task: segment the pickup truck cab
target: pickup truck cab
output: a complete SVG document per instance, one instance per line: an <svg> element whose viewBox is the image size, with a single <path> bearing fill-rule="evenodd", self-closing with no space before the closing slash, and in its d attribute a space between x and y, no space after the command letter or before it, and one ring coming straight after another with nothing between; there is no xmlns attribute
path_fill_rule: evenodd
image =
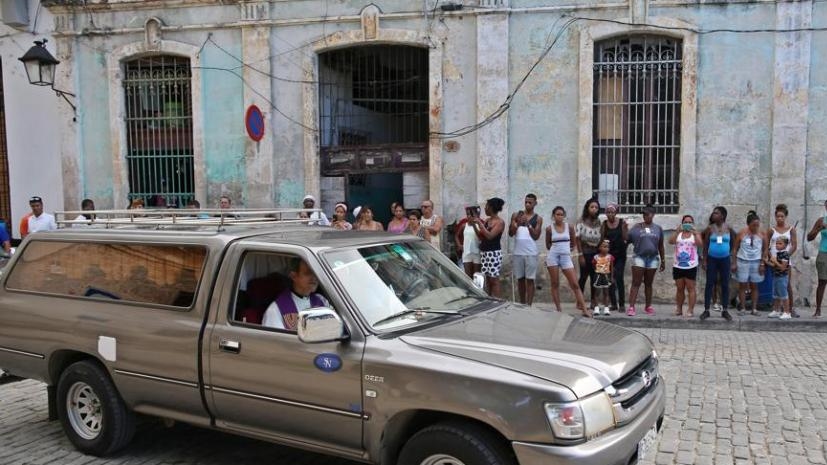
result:
<svg viewBox="0 0 827 465"><path fill-rule="evenodd" d="M58 418L71 442L84 453L107 456L125 446L132 437L135 412L372 463L412 465L634 464L653 442L664 415L664 383L658 372L658 359L651 342L639 333L599 321L535 309L487 297L454 264L426 242L412 236L338 230L286 221L160 221L153 225L151 210L138 226L114 222L98 228L67 228L27 236L0 277L0 367L12 374L46 382L52 420ZM262 325L284 300L298 294L297 262L316 291L309 308L282 313L282 327Z"/></svg>

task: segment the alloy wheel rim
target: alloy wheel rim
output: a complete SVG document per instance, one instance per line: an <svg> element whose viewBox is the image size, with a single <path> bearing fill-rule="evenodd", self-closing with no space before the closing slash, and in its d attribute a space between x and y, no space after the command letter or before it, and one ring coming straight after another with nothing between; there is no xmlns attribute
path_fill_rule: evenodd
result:
<svg viewBox="0 0 827 465"><path fill-rule="evenodd" d="M103 417L100 399L92 388L88 384L81 382L76 382L70 388L66 399L68 419L74 431L82 438L86 440L91 440L97 438L101 431Z"/></svg>
<svg viewBox="0 0 827 465"><path fill-rule="evenodd" d="M444 454L436 454L428 457L423 460L419 465L466 465L462 461L452 456Z"/></svg>

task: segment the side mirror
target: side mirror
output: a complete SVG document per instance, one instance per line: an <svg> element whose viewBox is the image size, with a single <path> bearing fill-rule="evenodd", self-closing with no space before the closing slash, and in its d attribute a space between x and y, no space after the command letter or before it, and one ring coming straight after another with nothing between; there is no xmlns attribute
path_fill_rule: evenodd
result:
<svg viewBox="0 0 827 465"><path fill-rule="evenodd" d="M319 343L336 341L344 339L344 325L339 315L331 309L326 307L318 307L305 310L299 312L298 321L298 336L299 340L305 343Z"/></svg>
<svg viewBox="0 0 827 465"><path fill-rule="evenodd" d="M482 272L477 272L473 274L473 282L475 286L479 289L484 289L485 285L485 276Z"/></svg>

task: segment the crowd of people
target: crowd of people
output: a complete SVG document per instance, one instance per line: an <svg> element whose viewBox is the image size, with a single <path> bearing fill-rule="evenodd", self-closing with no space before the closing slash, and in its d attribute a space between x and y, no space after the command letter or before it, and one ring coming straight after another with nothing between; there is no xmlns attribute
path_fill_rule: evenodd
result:
<svg viewBox="0 0 827 465"><path fill-rule="evenodd" d="M756 212L749 211L744 227L736 228L727 223L727 209L721 205L714 208L705 227L697 227L693 215L682 215L680 226L666 238L663 227L654 222L655 209L648 205L641 210L642 221L630 225L618 216L619 206L611 202L604 207L605 219L599 218L600 204L594 197L587 201L578 220L572 224L566 221L566 210L560 205L551 210L551 224L543 228L543 216L535 212L537 196L529 193L524 200L524 208L511 216L508 227L499 215L504 203L500 198L489 199L485 205L485 219L481 218L478 207L467 207L465 218L458 222L454 239L462 254L462 267L469 276L481 272L486 277L486 290L492 295L500 297L499 277L502 263L501 236L506 230L513 239L512 265L516 288L516 300L530 305L533 301L539 258L536 242L545 231L546 267L549 274L551 298L556 309L560 311L560 273L564 276L579 310L586 316L610 315L619 311L629 316L637 316L639 299L646 314L653 315L653 284L656 273L666 270L666 242L673 248L672 276L675 283L675 316L694 317L697 298L696 282L699 272L705 272L704 307L698 318L705 320L711 316L710 309L716 306L725 320L732 320L732 313L758 315L759 285L771 273L773 308L768 317L786 320L799 316L793 309L792 258L798 248L796 227L787 223L788 209L783 203L776 206L773 225L765 228ZM827 213L816 221L806 238L810 242L821 236L816 266L818 277L814 317L820 317L824 291L827 286ZM735 308L730 308L730 280L733 276L738 284ZM624 281L627 255L631 258L631 284L627 290ZM589 285L589 305L585 302L587 281ZM638 298L643 284L643 299ZM575 272L575 262L578 266L579 277Z"/></svg>
<svg viewBox="0 0 827 465"><path fill-rule="evenodd" d="M610 203L604 207L605 219L600 218L601 205L594 197L585 202L580 216L574 224L568 223L566 209L558 205L551 210L551 223L544 227L543 216L536 212L537 196L529 193L524 199L524 208L512 214L508 223L500 215L506 202L496 196L486 201L482 212L478 205L465 207L465 217L456 223L454 238L462 268L468 276L483 274L485 291L496 298L502 295L500 279L503 264L502 237L505 232L513 239L512 263L518 302L533 304L539 261L538 239L544 236L551 297L555 308L560 311L560 273L575 297L577 309L585 316L609 315L622 310L629 316L636 316L640 288L643 284L643 311L650 315L656 313L652 304L654 278L658 271L663 272L666 266L665 241L675 250L671 273L675 283L675 315L693 317L697 299L696 283L700 269L706 274L701 321L711 317L710 309L717 306L723 318L732 320L730 310L757 315L758 287L768 273L772 274L773 308L768 317L786 320L799 316L793 308L792 258L798 248L796 228L787 222L788 208L782 203L774 209L774 224L763 228L757 212L749 211L743 228L735 228L727 222L727 208L715 206L705 227L697 229L693 215L683 215L680 226L666 239L662 227L654 222L655 209L648 205L641 210L642 221L630 226L619 214L618 204ZM386 226L375 220L371 205L356 206L352 211L352 223L348 204L336 203L331 220L319 209L305 215L313 223L342 230L384 231L411 234L429 241L440 234L445 222L435 212L432 200L424 200L418 209L405 208L399 201L390 205L391 218ZM820 317L824 291L827 286L827 215L827 211L813 225L807 236L807 242L820 237L819 252L816 261L818 280L814 317ZM32 232L57 229L54 216L44 212L42 198L34 195L29 202L31 210L20 222L21 238ZM631 263L632 281L627 294L624 279L629 245L632 246ZM738 284L736 309L730 309L730 280L733 274ZM2 227L0 241L5 252L10 250L10 235ZM316 200L313 195L305 195L302 204L305 209L315 210ZM84 211L95 209L93 200L84 199L81 206ZM231 198L222 195L219 208L231 208ZM143 208L143 202L137 199L128 208ZM88 214L80 214L77 221L93 220ZM589 305L585 298L587 281L589 285ZM187 207L200 208L196 200ZM575 261L578 265L579 277L575 272Z"/></svg>

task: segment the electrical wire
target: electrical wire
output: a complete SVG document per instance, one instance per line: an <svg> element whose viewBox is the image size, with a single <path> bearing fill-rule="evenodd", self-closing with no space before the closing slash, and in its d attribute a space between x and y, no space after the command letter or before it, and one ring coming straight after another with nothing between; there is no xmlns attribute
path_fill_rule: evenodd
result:
<svg viewBox="0 0 827 465"><path fill-rule="evenodd" d="M742 29L728 28L705 29L680 26L667 26L608 19L585 17L565 14L561 17L569 18L557 33L551 43L547 45L536 61L532 65L498 108L479 122L455 130L442 132L436 131L430 133L431 137L443 139L463 136L473 133L494 122L508 111L516 95L537 67L548 55L563 34L574 24L581 21L600 22L608 23L630 27L643 27L662 30L691 32L700 35L727 33L742 34L771 33L816 32L827 31L827 27L806 27L777 29L773 28ZM551 28L552 32L557 22Z"/></svg>
<svg viewBox="0 0 827 465"><path fill-rule="evenodd" d="M313 132L319 132L318 129L308 126L299 121L296 120L286 114L266 96L253 87L243 76L236 71L229 69L217 67L197 66L193 66L192 69L196 69L218 71L226 72L234 75L241 81L243 85L251 90L255 94L263 99L270 107L274 111L290 122L301 127L306 130Z"/></svg>

